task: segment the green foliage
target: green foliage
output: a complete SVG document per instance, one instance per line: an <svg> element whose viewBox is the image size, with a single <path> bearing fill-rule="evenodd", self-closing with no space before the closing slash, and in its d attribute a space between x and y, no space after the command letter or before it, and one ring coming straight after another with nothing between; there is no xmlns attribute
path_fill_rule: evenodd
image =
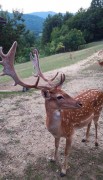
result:
<svg viewBox="0 0 103 180"><path fill-rule="evenodd" d="M28 30L27 31L24 23L23 14L23 13L16 10L13 11L12 15L6 11L5 13L2 9L1 7L0 12L0 16L4 17L6 20L6 25L0 25L0 46L4 47L3 48L4 53L7 53L11 46L14 41L16 41L18 42L18 46L16 56L16 62L25 62L29 60L30 47L33 47L35 44L36 40L34 32L32 32Z"/></svg>
<svg viewBox="0 0 103 180"><path fill-rule="evenodd" d="M50 42L51 38L51 34L54 28L59 27L61 27L62 26L63 18L62 14L60 13L57 14L53 16L49 15L48 16L45 21L44 23L42 37L42 44L44 45L45 43L45 45Z"/></svg>
<svg viewBox="0 0 103 180"><path fill-rule="evenodd" d="M8 13L9 12L3 12L1 9L0 14L1 16L2 14L5 18L7 23L5 26L1 26L0 31L0 45L2 45L4 49L4 51L7 51L10 47L12 43L16 40L17 41L19 41L20 37L20 35L24 33L25 31L25 27L23 23L22 15L23 14L17 11L13 11L13 18L11 19Z"/></svg>
<svg viewBox="0 0 103 180"><path fill-rule="evenodd" d="M63 43L65 47L66 52L67 51L71 51L78 50L79 46L85 44L85 41L83 35L81 31L76 29L73 29L70 31L69 32L64 38Z"/></svg>
<svg viewBox="0 0 103 180"><path fill-rule="evenodd" d="M90 8L92 9L99 8L103 7L103 0L92 0Z"/></svg>
<svg viewBox="0 0 103 180"><path fill-rule="evenodd" d="M102 40L103 38L103 0L92 0L90 7L87 9L80 8L77 13L73 15L73 14L68 12L64 15L61 15L59 14L55 16L49 16L46 20L44 24L43 32L42 41L43 46L42 47L44 50L47 49L47 55L52 54L60 52L69 51L73 51L78 49L79 47L80 46L86 43L95 41ZM60 23L56 23L58 18L60 18ZM62 47L61 45L62 43Z"/></svg>
<svg viewBox="0 0 103 180"><path fill-rule="evenodd" d="M69 12L66 12L63 17L63 22L69 21L67 20L69 19L74 16L73 15L73 14Z"/></svg>
<svg viewBox="0 0 103 180"><path fill-rule="evenodd" d="M85 40L84 39L83 34L80 30L74 29L71 30L67 33L64 36L60 34L60 32L59 28L54 28L53 33L52 31L51 37L52 41L46 45L47 49L46 47L47 52L45 52L49 55L52 54L59 53L67 51L73 51L78 49L80 45L81 45L85 44Z"/></svg>
<svg viewBox="0 0 103 180"><path fill-rule="evenodd" d="M64 52L65 51L65 47L62 42L59 42L56 48L56 52L59 53Z"/></svg>
<svg viewBox="0 0 103 180"><path fill-rule="evenodd" d="M54 40L58 39L60 37L61 33L60 32L60 28L59 27L55 27L55 29L54 27L51 33L51 41Z"/></svg>

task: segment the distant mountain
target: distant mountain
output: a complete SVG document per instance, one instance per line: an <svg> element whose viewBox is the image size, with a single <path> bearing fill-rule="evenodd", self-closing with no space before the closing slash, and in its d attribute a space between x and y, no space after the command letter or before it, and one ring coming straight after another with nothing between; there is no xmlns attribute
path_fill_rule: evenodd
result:
<svg viewBox="0 0 103 180"><path fill-rule="evenodd" d="M53 16L54 15L58 13L51 11L44 12L40 11L42 12L33 12L29 14L34 15L35 15L45 19L47 18L49 14Z"/></svg>
<svg viewBox="0 0 103 180"><path fill-rule="evenodd" d="M23 18L25 21L26 29L29 29L30 31L34 31L37 36L41 33L43 28L43 24L45 19L42 18L35 15L28 14L24 14L23 17Z"/></svg>
<svg viewBox="0 0 103 180"><path fill-rule="evenodd" d="M33 31L34 32L36 36L38 36L42 33L43 25L43 24L45 20L48 16L49 14L53 16L54 15L58 13L50 11L44 12L40 11L42 12L35 12L27 14L23 14L23 18L25 21L24 22L27 30ZM9 14L12 19L12 13L9 13Z"/></svg>
<svg viewBox="0 0 103 180"><path fill-rule="evenodd" d="M23 14L23 19L25 20L24 23L26 27L26 29L34 32L36 36L40 36L38 35L42 32L43 26L44 21L46 20L38 16L29 14ZM9 15L12 19L13 15L12 12L11 14L10 12Z"/></svg>

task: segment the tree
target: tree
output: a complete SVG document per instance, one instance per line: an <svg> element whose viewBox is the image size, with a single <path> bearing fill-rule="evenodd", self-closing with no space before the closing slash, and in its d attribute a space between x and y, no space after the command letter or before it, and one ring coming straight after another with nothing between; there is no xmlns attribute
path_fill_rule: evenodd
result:
<svg viewBox="0 0 103 180"><path fill-rule="evenodd" d="M21 12L17 11L13 11L13 14L11 18L8 12L0 12L1 15L2 13L5 18L7 22L7 24L1 28L0 29L0 42L3 47L4 47L4 51L7 51L10 47L11 45L15 40L18 41L18 45L20 40L21 35L25 34L26 31L25 30L24 20L23 21L22 16L23 14Z"/></svg>
<svg viewBox="0 0 103 180"><path fill-rule="evenodd" d="M65 51L75 50L78 49L79 46L85 43L87 43L100 40L103 39L103 0L92 0L91 6L87 9L80 8L76 14L74 14L74 15L67 12L63 17L63 14L60 23L56 23L58 18L57 17L61 18L59 17L61 16L49 17L50 18L46 20L44 27L42 39L44 44L41 45L44 45L47 50L48 53L56 53L58 48L64 46L65 47ZM46 45L47 46L49 47L46 48ZM49 48L51 49L49 52Z"/></svg>
<svg viewBox="0 0 103 180"><path fill-rule="evenodd" d="M34 46L35 38L35 37L34 33L33 33L28 30L27 31L24 23L23 14L23 13L16 10L13 10L13 13L11 14L6 11L6 12L1 9L0 10L0 16L1 16L5 18L7 23L3 26L0 25L0 46L3 46L3 49L5 53L6 53L11 46L11 44L15 41L19 42L18 43L18 47L16 55L16 61L20 62L29 60L29 54L31 45L32 46ZM20 56L18 59L17 56ZM24 56L23 57L23 58L20 57ZM29 49L29 53L28 51ZM27 55L28 53L28 57Z"/></svg>
<svg viewBox="0 0 103 180"><path fill-rule="evenodd" d="M92 9L99 8L103 7L103 0L92 0L90 8Z"/></svg>
<svg viewBox="0 0 103 180"><path fill-rule="evenodd" d="M60 13L57 14L53 16L49 15L48 16L45 21L44 23L42 35L42 44L43 46L50 42L51 40L51 34L54 28L59 27L61 27L62 26L63 18L62 14Z"/></svg>
<svg viewBox="0 0 103 180"><path fill-rule="evenodd" d="M65 46L65 50L67 51L71 51L78 50L79 46L85 44L85 39L84 41L83 33L79 30L75 29L71 29L73 30L70 30L68 34L66 34L63 40L63 45Z"/></svg>
<svg viewBox="0 0 103 180"><path fill-rule="evenodd" d="M66 12L63 17L63 23L67 21L72 17L73 17L73 14L68 12Z"/></svg>
<svg viewBox="0 0 103 180"><path fill-rule="evenodd" d="M65 47L62 42L59 42L57 45L56 49L56 53L66 52L65 51Z"/></svg>

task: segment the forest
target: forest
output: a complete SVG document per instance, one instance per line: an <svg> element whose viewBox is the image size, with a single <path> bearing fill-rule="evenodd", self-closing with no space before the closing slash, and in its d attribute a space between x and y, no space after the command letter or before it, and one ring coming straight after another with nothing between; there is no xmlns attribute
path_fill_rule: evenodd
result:
<svg viewBox="0 0 103 180"><path fill-rule="evenodd" d="M38 48L41 56L46 56L54 54L73 51L78 50L84 48L85 44L92 42L103 40L103 0L92 0L89 8L85 9L81 8L74 14L70 12L66 12L65 14L59 13L56 14L52 16L53 15L48 15L44 22L42 31L41 36L36 36L36 33L32 31L26 29L25 21L23 18L23 12L21 12L17 10L13 10L13 14L12 18L10 17L8 12L3 11L2 5L0 5L0 17L2 17L7 20L5 25L0 24L0 46L4 46L4 52L6 53L11 46L11 44L15 41L19 42L18 43L18 47L16 55L16 62L20 63L24 62L29 61L29 54L31 50L35 47Z"/></svg>

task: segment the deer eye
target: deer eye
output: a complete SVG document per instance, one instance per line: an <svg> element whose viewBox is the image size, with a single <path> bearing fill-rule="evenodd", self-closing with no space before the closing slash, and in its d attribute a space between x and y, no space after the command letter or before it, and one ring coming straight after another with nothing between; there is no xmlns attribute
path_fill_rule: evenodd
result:
<svg viewBox="0 0 103 180"><path fill-rule="evenodd" d="M57 97L58 100L63 99L64 99L64 97L60 95L58 96Z"/></svg>

